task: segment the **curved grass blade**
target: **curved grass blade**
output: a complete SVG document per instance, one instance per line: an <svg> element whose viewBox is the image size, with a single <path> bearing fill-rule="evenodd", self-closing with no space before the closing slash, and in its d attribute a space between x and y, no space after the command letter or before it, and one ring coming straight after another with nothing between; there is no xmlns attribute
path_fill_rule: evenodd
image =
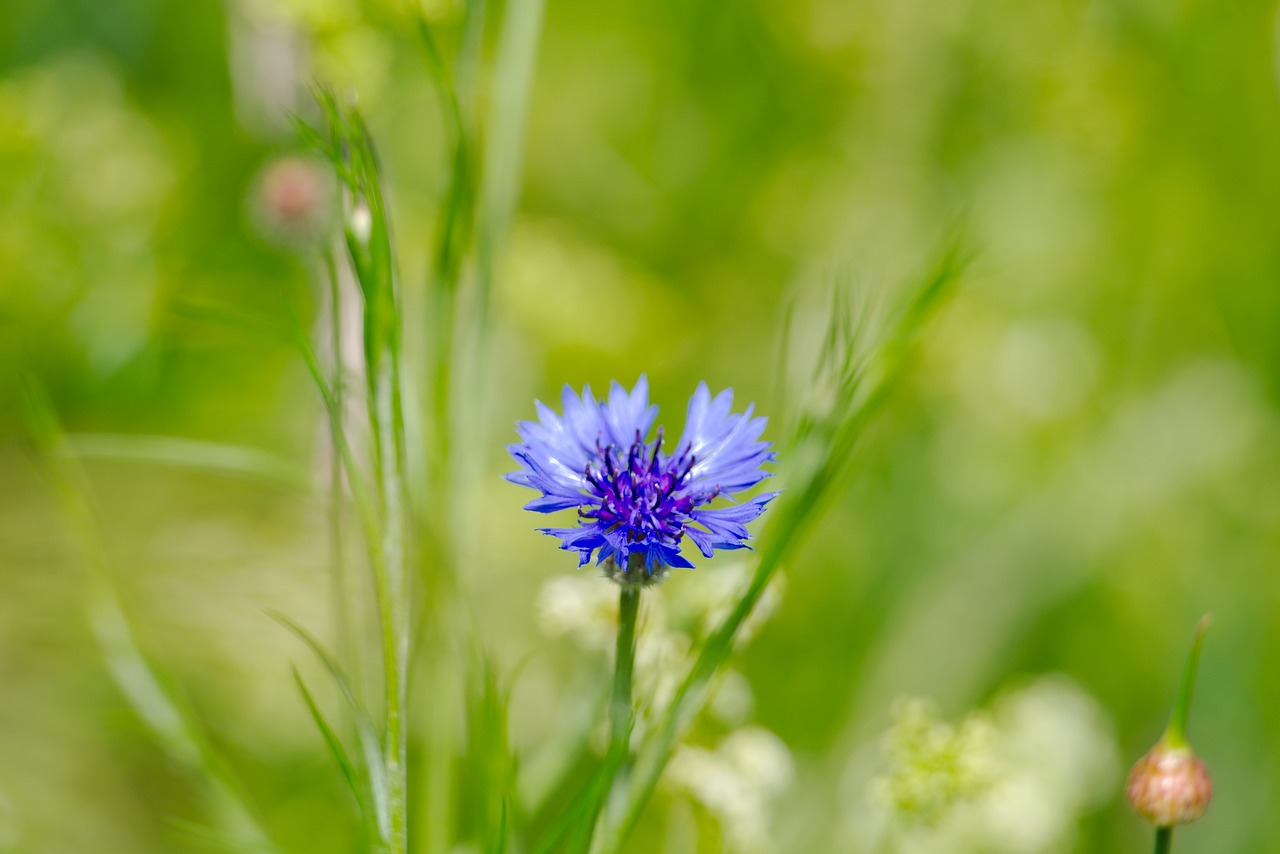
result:
<svg viewBox="0 0 1280 854"><path fill-rule="evenodd" d="M76 550L81 576L79 588L90 627L107 667L122 694L151 733L154 740L201 789L206 808L219 827L215 834L239 851L266 854L278 851L249 808L228 766L215 751L202 727L161 676L156 665L144 654L125 611L103 543L98 518L92 506L84 476L67 448L63 431L41 385L29 377L22 378L22 406L31 438L42 454L46 472L67 523Z"/></svg>
<svg viewBox="0 0 1280 854"><path fill-rule="evenodd" d="M95 433L77 433L65 436L64 450L77 458L146 463L203 471L293 489L302 489L310 486L310 477L304 468L283 457L258 449L235 445L162 436Z"/></svg>
<svg viewBox="0 0 1280 854"><path fill-rule="evenodd" d="M367 813L364 795L364 784L340 740L326 721L313 696L308 689L301 675L295 666L292 671L296 683L315 724L355 798L362 814Z"/></svg>
<svg viewBox="0 0 1280 854"><path fill-rule="evenodd" d="M313 635L300 625L279 612L268 612L270 616L302 641L317 657L326 668L352 712L368 791L368 800L360 802L373 805L375 835L383 845L388 844L391 832L389 792L387 782L387 773L383 757L383 750L369 713L359 701L339 663Z"/></svg>
<svg viewBox="0 0 1280 854"><path fill-rule="evenodd" d="M705 641L658 727L639 757L626 789L618 794L620 809L606 813L602 851L619 852L642 813L675 749L705 704L712 678L732 654L736 634L753 609L780 565L820 516L821 507L830 497L833 485L843 473L868 422L896 386L920 328L946 287L954 282L968 265L969 255L958 235L945 246L922 280L917 283L904 311L871 357L862 358L854 351L862 342L846 318L834 317L818 373L832 372L846 398L826 416L813 419L830 438L827 451L797 485L797 497L779 507L749 585L727 617Z"/></svg>

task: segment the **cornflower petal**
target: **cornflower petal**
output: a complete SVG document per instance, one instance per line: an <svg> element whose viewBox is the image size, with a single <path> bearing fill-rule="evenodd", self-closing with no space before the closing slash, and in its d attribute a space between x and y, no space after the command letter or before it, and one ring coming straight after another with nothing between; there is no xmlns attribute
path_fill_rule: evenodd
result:
<svg viewBox="0 0 1280 854"><path fill-rule="evenodd" d="M712 398L705 384L700 383L689 404L684 433L678 446L677 454L687 454L695 460L690 476L690 486L704 488L711 487L727 493L746 490L772 474L759 468L775 458L768 442L758 441L767 423L765 417L751 418L755 406L749 405L745 413L731 414L733 392L728 388Z"/></svg>
<svg viewBox="0 0 1280 854"><path fill-rule="evenodd" d="M608 405L602 408L602 418L606 425L607 445L630 446L638 437L646 437L658 411L658 407L648 403L648 385L646 376L641 374L633 390L629 393L616 381L612 381Z"/></svg>

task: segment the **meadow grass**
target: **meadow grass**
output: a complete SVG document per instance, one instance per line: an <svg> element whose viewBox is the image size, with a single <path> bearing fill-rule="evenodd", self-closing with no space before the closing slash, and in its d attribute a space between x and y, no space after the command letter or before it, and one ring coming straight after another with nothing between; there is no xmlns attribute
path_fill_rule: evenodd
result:
<svg viewBox="0 0 1280 854"><path fill-rule="evenodd" d="M341 196L338 232L310 257L316 293L328 302L321 348L295 313L288 329L224 305L183 303L189 316L286 343L306 366L325 408L331 441L329 520L335 637L332 649L285 613L273 616L318 658L341 700L338 713L327 712L295 668L299 697L352 796L364 849L400 854L410 849L445 852L468 838L488 851L618 851L624 846L675 749L707 702L709 688L730 660L738 632L847 467L858 438L880 402L888 396L930 308L962 269L959 246L949 246L885 329L854 315L837 288L828 333L813 378L829 405L814 409L795 403L793 436L785 442L787 495L767 532L750 581L717 629L696 650L671 704L633 756L633 677L640 590L623 584L610 711L611 731L604 757L582 783L568 778L548 790L557 800L579 785L557 817L546 816L547 805L518 805L518 764L507 734L507 682L473 635L455 577L467 548L455 533L475 524L457 515L491 431L486 400L492 361L489 329L497 264L513 219L520 178L522 134L542 13L541 2L511 4L502 18L492 74L491 113L480 123L477 89L479 34L486 27L484 4L469 4L457 55L445 57L425 18L416 21L427 71L438 92L446 139L445 188L440 199L422 320L408 318L392 219L377 148L360 111L323 86L315 90L321 124L296 121L303 142L329 164ZM195 466L296 484L306 479L287 464L252 449L147 437L63 436L37 384L27 395L28 420L80 549L87 611L106 660L124 692L159 742L204 787L211 822L231 850L275 850L200 730L134 642L97 538L95 516L69 447L84 455ZM349 512L360 530L373 597L379 690L366 697L355 674L367 670L356 611L349 602L344 536ZM344 323L355 321L362 342L357 365L343 361ZM344 310L343 281L349 277L358 291L360 311L352 318ZM426 679L411 707L410 676ZM454 720L459 699L466 721Z"/></svg>
<svg viewBox="0 0 1280 854"><path fill-rule="evenodd" d="M327 302L327 327L309 330L304 306L290 305L287 325L219 303L182 302L186 316L285 344L305 367L324 409L331 451L326 479L333 634L326 640L285 613L272 615L320 665L333 690L321 693L294 668L298 698L350 796L351 818L361 849L396 854L474 849L489 852L622 852L628 849L673 760L708 712L749 624L779 574L807 572L797 557L855 464L859 444L877 414L899 389L931 316L966 272L972 250L965 236L948 237L918 275L878 302L865 302L847 285L833 287L824 336L808 371L787 364L793 319L790 309L779 319L775 417L782 494L761 525L745 584L672 672L674 690L661 706L637 693L643 596L638 586L619 585L612 676L597 687L599 716L609 724L601 751L588 728L569 733L560 767L529 798L522 757L511 736L511 695L516 674L500 666L475 627L483 602L469 600L461 577L477 551L471 540L484 530L474 499L496 431L491 422L498 281L516 212L522 171L522 143L545 7L534 0L494 9L479 1L466 4L457 43L446 48L425 17L412 19L424 69L438 97L443 177L431 234L406 234L396 226L392 189L373 134L356 103L321 85L314 91L320 118L295 121L303 144L322 158L340 191L338 224L306 258L316 301ZM244 446L157 437L91 433L65 436L39 382L25 384L24 417L77 550L83 606L107 668L150 735L199 790L209 828L187 828L189 837L232 851L278 851L252 803L158 659L137 643L108 559L81 458L186 466L305 489L310 477L287 460ZM405 281L404 243L423 242L430 265L422 281ZM362 566L348 560L348 533L353 525L363 547ZM353 361L343 353L349 323L358 333L361 348ZM491 60L484 51L485 32L496 33ZM351 602L352 589L367 591L371 602ZM1161 829L1156 846L1168 845L1172 831Z"/></svg>

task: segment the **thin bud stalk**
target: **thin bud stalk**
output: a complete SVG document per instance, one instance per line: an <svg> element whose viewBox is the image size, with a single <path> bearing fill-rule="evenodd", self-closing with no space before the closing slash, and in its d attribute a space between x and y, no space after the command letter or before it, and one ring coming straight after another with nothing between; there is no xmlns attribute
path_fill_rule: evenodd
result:
<svg viewBox="0 0 1280 854"><path fill-rule="evenodd" d="M1192 647L1188 655L1170 721L1164 735L1164 742L1169 748L1178 749L1187 747L1186 726L1205 633L1211 621L1210 615L1206 614L1198 623L1194 633Z"/></svg>

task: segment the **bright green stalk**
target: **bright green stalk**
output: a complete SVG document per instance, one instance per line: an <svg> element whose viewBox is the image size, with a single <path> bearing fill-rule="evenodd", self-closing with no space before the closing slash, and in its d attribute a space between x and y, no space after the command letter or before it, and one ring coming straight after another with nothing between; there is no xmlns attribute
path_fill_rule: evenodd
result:
<svg viewBox="0 0 1280 854"><path fill-rule="evenodd" d="M473 374L482 390L490 385L490 361L492 349L491 304L500 259L515 217L521 186L525 133L543 23L545 0L513 0L505 8L493 70L493 93L487 125L486 146L483 155L483 189L478 203L476 253L477 284L474 317L474 343ZM480 440L484 435L488 399L483 393L476 393L466 430Z"/></svg>
<svg viewBox="0 0 1280 854"><path fill-rule="evenodd" d="M614 675L609 703L610 733L604 764L598 776L598 787L592 795L589 807L590 820L579 837L584 847L590 845L596 821L602 808L606 809L606 816L623 808L631 766L630 738L634 727L632 693L638 616L642 587L623 581L620 585L617 634Z"/></svg>
<svg viewBox="0 0 1280 854"><path fill-rule="evenodd" d="M611 727L609 747L609 755L622 767L629 752L629 743L632 726L632 688L636 642L636 631L641 591L638 585L622 582L620 589L616 661L610 708Z"/></svg>
<svg viewBox="0 0 1280 854"><path fill-rule="evenodd" d="M1170 854L1172 847L1172 828L1165 827L1156 829L1154 854Z"/></svg>
<svg viewBox="0 0 1280 854"><path fill-rule="evenodd" d="M478 320L486 324L495 263L499 248L505 240L514 214L521 180L523 140L544 12L544 0L515 0L506 7L494 71L494 92L489 121L490 131L484 161L485 182L479 256L480 274Z"/></svg>
<svg viewBox="0 0 1280 854"><path fill-rule="evenodd" d="M430 73L439 91L449 154L445 192L440 200L427 305L426 328L431 330L426 372L429 390L426 416L430 445L427 462L430 474L430 489L434 496L450 495L453 421L451 417L455 363L453 356L456 336L458 293L466 254L471 242L474 220L475 183L470 129L466 122L458 96L453 71L440 52L426 18L419 16L418 29ZM448 552L448 545L443 542L451 528L450 521L444 514L449 505L441 501L434 514L435 535L441 542L440 552Z"/></svg>

